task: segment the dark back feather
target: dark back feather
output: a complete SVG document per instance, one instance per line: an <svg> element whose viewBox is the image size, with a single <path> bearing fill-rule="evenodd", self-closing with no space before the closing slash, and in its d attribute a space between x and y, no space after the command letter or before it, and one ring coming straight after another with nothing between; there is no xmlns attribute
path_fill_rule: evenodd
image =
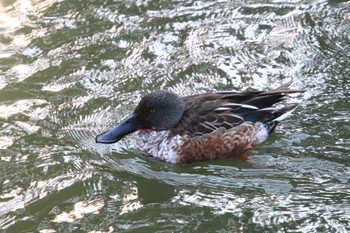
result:
<svg viewBox="0 0 350 233"><path fill-rule="evenodd" d="M289 83L271 91L243 92L222 92L207 94L202 94L187 96L182 98L186 106L184 114L178 124L172 129L173 133L182 135L185 134L192 136L197 136L212 132L218 128L223 127L226 129L231 129L245 122L249 122L253 123L258 121L263 122L268 122L278 117L288 110L290 108L287 107L281 110L270 107L275 104L285 99L291 93L296 93L303 92L303 90L292 90L288 89Z"/></svg>

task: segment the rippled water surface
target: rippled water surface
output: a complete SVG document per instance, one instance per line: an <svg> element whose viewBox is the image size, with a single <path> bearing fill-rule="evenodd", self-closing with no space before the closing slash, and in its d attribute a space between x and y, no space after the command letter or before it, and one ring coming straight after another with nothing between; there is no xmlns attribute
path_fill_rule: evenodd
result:
<svg viewBox="0 0 350 233"><path fill-rule="evenodd" d="M83 1L67 0L5 0L0 2L0 232L252 232L350 232L350 107L349 102L350 82L350 3L346 1L139 1L95 0ZM130 113L143 95L157 89L168 89L183 95L224 90L264 90L275 87L293 79L293 88L304 88L306 93L288 101L302 103L292 116L282 123L270 139L253 151L248 162L233 159L182 165L162 163L139 155L134 151L132 138L128 137L114 145L97 145L94 141L95 135L114 125Z"/></svg>

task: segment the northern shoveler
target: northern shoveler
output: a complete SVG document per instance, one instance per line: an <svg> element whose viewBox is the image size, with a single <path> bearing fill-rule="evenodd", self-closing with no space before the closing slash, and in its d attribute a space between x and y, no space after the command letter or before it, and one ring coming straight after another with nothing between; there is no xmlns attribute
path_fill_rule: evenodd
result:
<svg viewBox="0 0 350 233"><path fill-rule="evenodd" d="M115 127L97 136L95 142L108 144L117 142L126 135L138 131L135 140L136 146L144 153L170 163L185 163L233 157L244 158L243 154L267 139L279 122L286 118L291 112L295 110L298 104L293 104L280 108L275 108L271 106L285 99L291 93L303 92L303 90L290 90L289 83L271 91L237 92L224 92L200 94L184 97L180 97L170 91L156 91L143 97L132 114Z"/></svg>

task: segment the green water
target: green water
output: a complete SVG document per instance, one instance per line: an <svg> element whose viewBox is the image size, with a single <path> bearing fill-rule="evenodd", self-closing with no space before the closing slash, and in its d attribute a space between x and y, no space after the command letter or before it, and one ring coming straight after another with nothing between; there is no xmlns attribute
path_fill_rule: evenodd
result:
<svg viewBox="0 0 350 233"><path fill-rule="evenodd" d="M243 232L350 232L350 108L349 104L350 78L350 3L346 1L142 1L91 0L87 1L64 0L5 0L0 2L0 224L1 232ZM268 90L292 79L294 88L304 88L306 93L286 102L300 102L300 107L285 121L281 124L271 138L253 151L248 162L233 159L182 165L162 163L139 155L134 151L132 138L128 137L114 145L98 145L93 141L96 135L116 124L131 112L142 95L158 89L166 89L184 95L222 90Z"/></svg>

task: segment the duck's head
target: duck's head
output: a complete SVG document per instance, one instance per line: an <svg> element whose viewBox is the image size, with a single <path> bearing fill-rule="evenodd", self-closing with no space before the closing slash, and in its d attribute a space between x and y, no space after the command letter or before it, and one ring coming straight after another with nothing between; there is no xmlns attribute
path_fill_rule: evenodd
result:
<svg viewBox="0 0 350 233"><path fill-rule="evenodd" d="M126 135L134 132L140 129L156 130L157 131L170 129L178 123L181 118L183 114L185 109L185 105L182 99L175 94L171 92L165 91L157 91L147 95L143 97L134 111L134 112L123 121L115 127L101 134L96 137L96 142L99 143L106 143L104 144L114 143L118 141Z"/></svg>

